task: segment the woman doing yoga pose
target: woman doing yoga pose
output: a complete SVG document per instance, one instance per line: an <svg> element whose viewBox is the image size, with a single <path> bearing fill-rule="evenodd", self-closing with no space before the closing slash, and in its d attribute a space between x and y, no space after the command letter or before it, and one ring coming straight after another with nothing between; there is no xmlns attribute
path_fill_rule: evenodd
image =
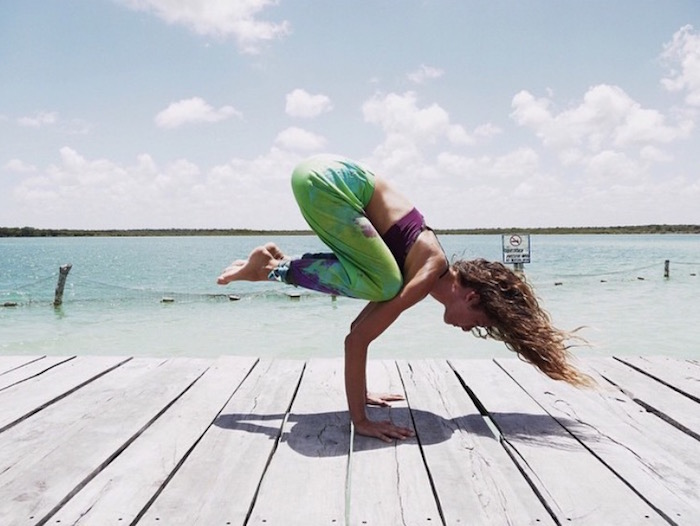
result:
<svg viewBox="0 0 700 526"><path fill-rule="evenodd" d="M345 339L345 385L350 417L357 433L388 441L412 436L414 431L385 422L370 421L366 416L365 404L385 405L392 400L402 399L401 395L373 395L367 391L365 370L369 345L395 321L401 313L429 295L444 306L444 322L481 337L497 339L550 377L577 385L589 385L590 379L571 365L566 343L571 335L553 326L528 283L501 263L479 259L449 263L435 234L425 223L423 217L404 196L385 180L351 160L323 155L313 157L297 165L292 175L292 189L302 214L312 229L332 252L321 254L306 254L299 258L288 258L273 242L254 249L247 260L237 260L221 274L217 283L226 284L235 280L257 281L274 280L330 294L362 299L370 301L352 323Z"/></svg>

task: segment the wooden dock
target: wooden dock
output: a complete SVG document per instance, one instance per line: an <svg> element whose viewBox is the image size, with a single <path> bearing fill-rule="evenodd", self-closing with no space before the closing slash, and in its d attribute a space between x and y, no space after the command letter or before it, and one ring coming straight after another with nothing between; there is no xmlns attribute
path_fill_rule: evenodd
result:
<svg viewBox="0 0 700 526"><path fill-rule="evenodd" d="M205 525L353 525L615 525L700 524L700 361L655 357L588 358L583 365L599 379L600 389L582 391L550 380L517 359L369 361L368 382L374 390L406 393L407 402L384 408L370 408L373 416L416 428L417 438L390 444L350 434L343 387L342 359L295 361L232 357L210 359L115 357L0 357L0 525Z"/></svg>

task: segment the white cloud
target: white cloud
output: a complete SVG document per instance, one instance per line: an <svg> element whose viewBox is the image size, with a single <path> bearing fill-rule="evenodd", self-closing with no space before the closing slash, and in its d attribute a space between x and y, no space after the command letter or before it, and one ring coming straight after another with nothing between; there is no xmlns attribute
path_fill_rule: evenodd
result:
<svg viewBox="0 0 700 526"><path fill-rule="evenodd" d="M89 134L92 129L92 125L88 122L82 119L71 119L69 122L63 123L63 130L66 134L71 135L84 135Z"/></svg>
<svg viewBox="0 0 700 526"><path fill-rule="evenodd" d="M474 179L483 173L486 164L491 163L487 157L476 158L459 155L448 152L441 152L436 159L436 165L437 171L445 176L449 179L455 178L465 180Z"/></svg>
<svg viewBox="0 0 700 526"><path fill-rule="evenodd" d="M54 127L60 132L67 135L87 135L92 129L91 124L84 120L79 118L74 118L69 120L61 119L58 112L38 111L34 115L22 116L16 119L16 123L20 126L30 128L40 128L50 126ZM0 121L9 119L0 116Z"/></svg>
<svg viewBox="0 0 700 526"><path fill-rule="evenodd" d="M636 161L623 153L609 150L605 150L597 153L588 159L586 166L589 181L596 182L602 186L626 181L629 183L640 182L645 178L646 170Z"/></svg>
<svg viewBox="0 0 700 526"><path fill-rule="evenodd" d="M259 53L260 43L283 37L291 32L288 21L276 22L260 20L258 17L265 8L278 3L270 0L223 0L219 1L201 0L116 0L132 10L151 12L168 23L184 26L198 34L222 38L230 36L234 38L243 52L250 53Z"/></svg>
<svg viewBox="0 0 700 526"><path fill-rule="evenodd" d="M675 33L671 41L665 44L662 58L669 67L669 75L662 79L662 85L668 90L673 92L682 91L686 92L685 102L691 106L700 106L700 36L696 33L691 25L686 25Z"/></svg>
<svg viewBox="0 0 700 526"><path fill-rule="evenodd" d="M20 173L32 173L36 171L36 166L26 163L19 159L12 159L4 165L4 169L11 172Z"/></svg>
<svg viewBox="0 0 700 526"><path fill-rule="evenodd" d="M640 151L640 159L651 162L670 162L673 160L673 156L665 152L654 146L644 146Z"/></svg>
<svg viewBox="0 0 700 526"><path fill-rule="evenodd" d="M471 157L444 152L438 155L436 160L438 171L448 176L449 179L468 181L472 184L477 181L482 182L486 181L497 186L503 183L510 187L514 180L523 180L540 174L540 158L535 150L528 148L519 148L500 156L491 156L483 155L479 157Z"/></svg>
<svg viewBox="0 0 700 526"><path fill-rule="evenodd" d="M491 123L487 123L479 126L474 130L473 135L476 137L484 138L488 139L496 136L501 134L503 131L501 128Z"/></svg>
<svg viewBox="0 0 700 526"><path fill-rule="evenodd" d="M52 125L56 123L58 119L58 112L48 112L40 111L31 116L18 117L17 122L20 126L37 128L48 125Z"/></svg>
<svg viewBox="0 0 700 526"><path fill-rule="evenodd" d="M384 133L383 141L374 149L369 162L383 172L399 174L405 183L413 185L412 179L424 178L435 179L444 176L441 166L433 166L425 160L433 155L444 156L443 161L451 155L443 150L454 147L458 152L464 148L475 144L475 138L486 138L500 133L500 128L490 124L477 127L473 136L460 124L451 122L448 112L436 103L421 106L416 93L412 91L402 93L376 94L363 103L362 110L365 121L380 127Z"/></svg>
<svg viewBox="0 0 700 526"><path fill-rule="evenodd" d="M533 150L529 148L519 148L515 150L497 158L493 161L491 171L494 176L507 179L520 178L526 178L537 174L539 169L539 155Z"/></svg>
<svg viewBox="0 0 700 526"><path fill-rule="evenodd" d="M223 106L218 109L214 108L201 98L196 97L172 103L164 110L157 114L155 118L155 122L160 128L173 129L188 123L207 122L211 123L221 121L234 116L240 116L240 113L231 106Z"/></svg>
<svg viewBox="0 0 700 526"><path fill-rule="evenodd" d="M439 139L445 138L453 143L464 145L472 144L473 140L462 126L451 123L448 113L436 103L424 108L419 107L416 93L410 91L403 94L391 93L387 95L377 94L363 104L362 110L365 121L370 123L379 125L387 135L387 140L393 142L403 142L407 144L434 143Z"/></svg>
<svg viewBox="0 0 700 526"><path fill-rule="evenodd" d="M325 138L300 128L296 127L291 127L284 130L278 134L275 140L275 144L289 151L311 151L320 150L325 146L326 142Z"/></svg>
<svg viewBox="0 0 700 526"><path fill-rule="evenodd" d="M515 109L511 115L520 126L527 126L536 130L540 130L551 123L552 117L550 110L551 102L546 98L536 99L532 94L525 90L516 94L512 100L512 107Z"/></svg>
<svg viewBox="0 0 700 526"><path fill-rule="evenodd" d="M0 215L3 220L37 227L102 229L107 228L208 228L213 227L262 228L302 228L304 224L289 189L289 175L301 156L274 148L266 155L252 160L234 159L228 163L206 171L184 158L161 166L148 154L140 154L133 164L122 164L106 159L88 159L73 148L61 148L58 162L28 174L12 190ZM280 226L279 217L285 217L285 224ZM274 202L274 214L270 213L270 204Z"/></svg>
<svg viewBox="0 0 700 526"><path fill-rule="evenodd" d="M286 106L285 110L287 114L293 117L312 118L317 116L325 112L331 111L333 107L330 98L324 95L320 94L313 95L302 89L296 89L286 95Z"/></svg>
<svg viewBox="0 0 700 526"><path fill-rule="evenodd" d="M552 110L552 101L544 98L537 99L527 91L522 91L514 96L512 103L513 111L510 115L519 125L529 127L542 140L543 144L570 155L572 149L581 148L591 153L595 153L610 148L641 148L650 144L663 144L687 137L692 128L692 123L686 120L673 125L668 124L665 116L657 110L643 108L619 87L607 85L600 85L589 88L580 104L572 108L556 113Z"/></svg>
<svg viewBox="0 0 700 526"><path fill-rule="evenodd" d="M421 65L419 69L415 71L408 74L409 80L417 84L421 84L428 80L437 78L441 77L445 72L441 69L432 67L424 65Z"/></svg>
<svg viewBox="0 0 700 526"><path fill-rule="evenodd" d="M450 143L455 144L468 145L473 144L474 140L464 128L460 125L450 124L447 128L445 133L445 137L449 140Z"/></svg>
<svg viewBox="0 0 700 526"><path fill-rule="evenodd" d="M4 223L57 228L170 228L174 227L305 228L289 189L289 174L303 155L303 147L319 146L312 133L286 129L269 153L250 159L236 158L207 170L183 158L160 166L149 154L140 154L133 163L124 164L105 159L90 159L71 148L61 148L58 162L40 170L20 161L12 162L13 167L30 169L9 193L0 214ZM516 148L501 155L467 156L446 152L425 160L418 151L409 147L387 150L385 158L360 159L376 172L396 181L435 228L457 228L461 227L635 224L655 222L690 223L697 214L697 203L700 198L700 183L675 174L672 166L665 166L663 180L650 177L644 161L610 150L602 150L581 161L580 169L585 178L563 177L559 169L549 170L538 152L529 148ZM643 155L652 157L660 152L647 148Z"/></svg>

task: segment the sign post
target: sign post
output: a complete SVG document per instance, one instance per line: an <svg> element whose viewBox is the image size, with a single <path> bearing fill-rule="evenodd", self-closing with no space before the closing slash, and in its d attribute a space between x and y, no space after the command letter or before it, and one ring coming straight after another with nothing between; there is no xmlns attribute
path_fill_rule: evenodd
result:
<svg viewBox="0 0 700 526"><path fill-rule="evenodd" d="M513 264L515 272L524 272L524 263L530 263L530 234L525 234L516 233L514 234L502 234L503 260L504 264Z"/></svg>

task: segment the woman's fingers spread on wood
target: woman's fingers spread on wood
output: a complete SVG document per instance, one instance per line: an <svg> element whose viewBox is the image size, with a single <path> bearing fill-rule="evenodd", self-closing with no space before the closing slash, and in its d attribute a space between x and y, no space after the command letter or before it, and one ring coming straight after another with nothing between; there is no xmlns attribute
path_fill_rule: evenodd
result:
<svg viewBox="0 0 700 526"><path fill-rule="evenodd" d="M366 403L370 405L384 406L388 406L389 402L406 400L404 396L400 394L382 393L367 393L366 398Z"/></svg>
<svg viewBox="0 0 700 526"><path fill-rule="evenodd" d="M410 429L397 426L388 421L377 422L366 420L365 421L355 424L355 432L361 435L378 438L386 442L390 442L394 439L404 440L405 439L414 436L414 432Z"/></svg>

